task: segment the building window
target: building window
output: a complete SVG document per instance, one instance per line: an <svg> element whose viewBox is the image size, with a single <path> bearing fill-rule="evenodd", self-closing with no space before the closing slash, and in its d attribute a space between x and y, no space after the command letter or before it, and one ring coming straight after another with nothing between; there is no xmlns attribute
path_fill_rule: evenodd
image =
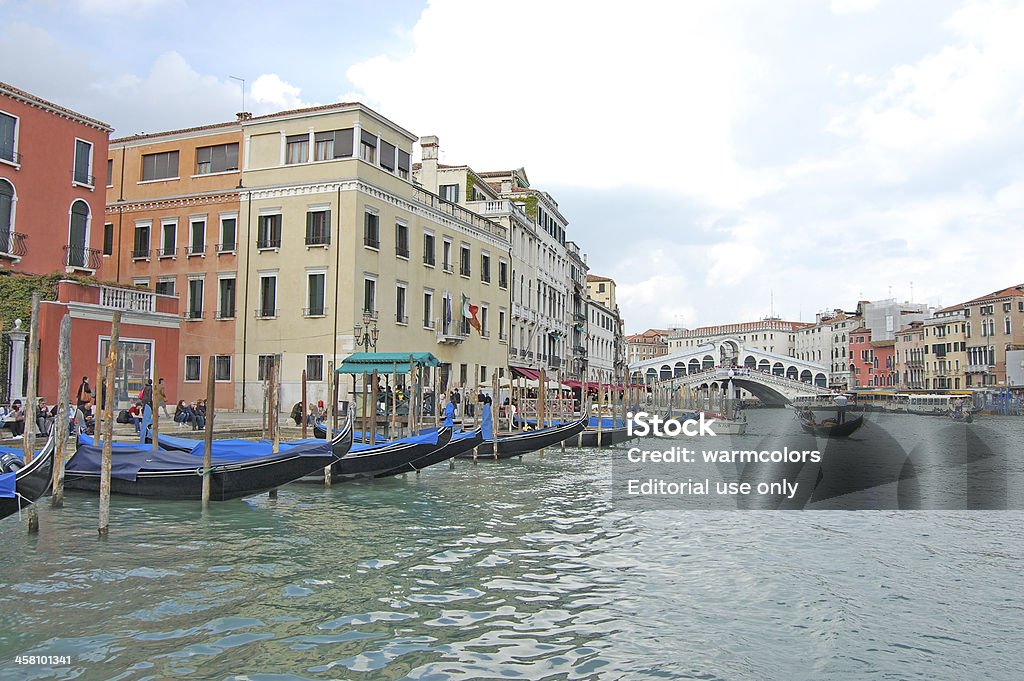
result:
<svg viewBox="0 0 1024 681"><path fill-rule="evenodd" d="M166 152L143 155L142 172L142 181L147 181L178 178L178 170L179 152L177 150Z"/></svg>
<svg viewBox="0 0 1024 681"><path fill-rule="evenodd" d="M406 285L402 284L398 284L396 288L396 322L405 326L408 322L406 307Z"/></svg>
<svg viewBox="0 0 1024 681"><path fill-rule="evenodd" d="M315 149L314 154L315 160L320 161L351 157L353 153L353 128L315 133L314 138Z"/></svg>
<svg viewBox="0 0 1024 681"><path fill-rule="evenodd" d="M161 226L162 230L162 247L160 253L160 257L171 257L175 255L176 247L176 233L177 221L171 221L169 222L163 222Z"/></svg>
<svg viewBox="0 0 1024 681"><path fill-rule="evenodd" d="M112 255L113 250L114 232L114 225L111 223L104 224L102 253L107 256ZM4 231L0 228L0 234Z"/></svg>
<svg viewBox="0 0 1024 681"><path fill-rule="evenodd" d="M75 139L75 151L73 181L78 184L85 185L91 187L95 185L95 180L92 174L92 167L93 145L89 142L79 139Z"/></svg>
<svg viewBox="0 0 1024 681"><path fill-rule="evenodd" d="M19 118L0 111L0 160L16 163L20 163L20 157L17 153L17 135Z"/></svg>
<svg viewBox="0 0 1024 681"><path fill-rule="evenodd" d="M499 311L499 321L498 336L500 341L506 341L506 335L505 331L506 325L506 310L502 308Z"/></svg>
<svg viewBox="0 0 1024 681"><path fill-rule="evenodd" d="M470 276L471 270L470 264L471 252L470 247L466 245L460 245L460 276Z"/></svg>
<svg viewBox="0 0 1024 681"><path fill-rule="evenodd" d="M282 216L279 214L271 214L269 215L260 215L258 219L257 240L257 249L279 248L281 244L281 234Z"/></svg>
<svg viewBox="0 0 1024 681"><path fill-rule="evenodd" d="M238 155L239 147L238 143L225 144L196 148L196 174L199 175L239 170Z"/></svg>
<svg viewBox="0 0 1024 681"><path fill-rule="evenodd" d="M309 157L309 136L307 134L288 136L286 139L286 164L297 164L307 162Z"/></svg>
<svg viewBox="0 0 1024 681"><path fill-rule="evenodd" d="M0 179L0 252L5 253L11 253L12 247L12 239L11 234L13 230L14 204L15 192L12 184L5 180Z"/></svg>
<svg viewBox="0 0 1024 681"><path fill-rule="evenodd" d="M229 278L220 278L218 282L218 319L230 319L235 317L236 280L233 276Z"/></svg>
<svg viewBox="0 0 1024 681"><path fill-rule="evenodd" d="M449 184L447 185L440 185L439 190L439 195L441 199L454 203L458 203L459 199L459 184Z"/></svg>
<svg viewBox="0 0 1024 681"><path fill-rule="evenodd" d="M325 294L326 272L310 272L307 276L307 306L305 310L305 316L324 316L326 311L325 304Z"/></svg>
<svg viewBox="0 0 1024 681"><path fill-rule="evenodd" d="M499 287L503 289L508 289L508 262L501 260L499 262Z"/></svg>
<svg viewBox="0 0 1024 681"><path fill-rule="evenodd" d="M151 223L142 223L135 226L133 249L133 258L149 258L150 236Z"/></svg>
<svg viewBox="0 0 1024 681"><path fill-rule="evenodd" d="M201 358L197 355L185 355L184 378L185 382L199 382L201 373Z"/></svg>
<svg viewBox="0 0 1024 681"><path fill-rule="evenodd" d="M175 279L172 277L164 279L158 279L155 286L155 292L160 295L172 296L175 295Z"/></svg>
<svg viewBox="0 0 1024 681"><path fill-rule="evenodd" d="M376 280L371 278L364 278L364 290L363 313L375 319L377 316L375 301L376 285Z"/></svg>
<svg viewBox="0 0 1024 681"><path fill-rule="evenodd" d="M190 220L190 244L189 255L199 255L205 253L206 218L199 218Z"/></svg>
<svg viewBox="0 0 1024 681"><path fill-rule="evenodd" d="M106 187L113 187L113 159L107 159L107 178Z"/></svg>
<svg viewBox="0 0 1024 681"><path fill-rule="evenodd" d="M258 360L258 380L263 381L268 380L271 372L271 370L275 363L275 355L259 355Z"/></svg>
<svg viewBox="0 0 1024 681"><path fill-rule="evenodd" d="M220 223L220 242L218 248L218 252L232 252L236 250L237 217L222 217Z"/></svg>
<svg viewBox="0 0 1024 681"><path fill-rule="evenodd" d="M1004 331L1006 335L1011 335L1011 317L1004 317Z"/></svg>
<svg viewBox="0 0 1024 681"><path fill-rule="evenodd" d="M227 382L231 380L231 355L219 355L215 357L215 381L222 382Z"/></svg>
<svg viewBox="0 0 1024 681"><path fill-rule="evenodd" d="M394 173L396 156L396 147L382 139L380 142L380 150L379 165L383 168Z"/></svg>
<svg viewBox="0 0 1024 681"><path fill-rule="evenodd" d="M70 219L67 257L67 265L74 267L93 269L97 266L89 256L86 247L88 239L88 229L90 218L90 212L88 204L82 200L77 200L72 203Z"/></svg>
<svg viewBox="0 0 1024 681"><path fill-rule="evenodd" d="M330 241L331 219L331 211L328 209L307 210L306 229L306 238L305 242L307 246L318 245L329 245Z"/></svg>
<svg viewBox="0 0 1024 681"><path fill-rule="evenodd" d="M396 255L405 258L409 258L409 232L408 225L402 222L396 222L395 233Z"/></svg>
<svg viewBox="0 0 1024 681"><path fill-rule="evenodd" d="M433 295L433 291L424 291L423 298L423 310L422 308L423 315L422 320L424 328L433 328L432 305Z"/></svg>
<svg viewBox="0 0 1024 681"><path fill-rule="evenodd" d="M203 315L203 304L204 282L203 278L189 278L188 301L188 306L186 314L188 319L201 319Z"/></svg>
<svg viewBox="0 0 1024 681"><path fill-rule="evenodd" d="M397 164L399 177L407 180L409 179L410 165L410 157L409 153L398 149L397 154Z"/></svg>
<svg viewBox="0 0 1024 681"><path fill-rule="evenodd" d="M259 308L256 315L261 318L272 318L277 316L276 301L276 290L277 274L265 274L260 276L259 301Z"/></svg>
<svg viewBox="0 0 1024 681"><path fill-rule="evenodd" d="M489 254L485 253L481 253L481 281L485 283L490 283L491 279L491 263Z"/></svg>
<svg viewBox="0 0 1024 681"><path fill-rule="evenodd" d="M372 163L376 163L377 140L376 136L362 129L361 133L360 154L360 158L365 161Z"/></svg>
<svg viewBox="0 0 1024 681"><path fill-rule="evenodd" d="M314 381L318 382L323 381L323 355L317 354L319 355L306 355L306 375L307 381Z"/></svg>
<svg viewBox="0 0 1024 681"><path fill-rule="evenodd" d="M489 306L484 304L480 305L480 314L479 318L481 327L480 332L483 337L489 337Z"/></svg>
<svg viewBox="0 0 1024 681"><path fill-rule="evenodd" d="M364 225L364 245L378 250L380 245L379 236L379 214L368 210L365 214Z"/></svg>
<svg viewBox="0 0 1024 681"><path fill-rule="evenodd" d="M433 234L428 232L424 232L423 243L423 260L424 264L432 266L435 264L435 238Z"/></svg>
<svg viewBox="0 0 1024 681"><path fill-rule="evenodd" d="M443 270L446 272L453 272L452 255L452 248L453 244L451 240L445 239L443 242Z"/></svg>

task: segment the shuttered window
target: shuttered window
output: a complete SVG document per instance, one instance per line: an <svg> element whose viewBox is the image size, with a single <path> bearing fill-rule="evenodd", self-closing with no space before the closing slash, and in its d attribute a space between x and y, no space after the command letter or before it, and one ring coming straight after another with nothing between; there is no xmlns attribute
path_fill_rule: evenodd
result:
<svg viewBox="0 0 1024 681"><path fill-rule="evenodd" d="M179 151L174 151L143 155L142 181L176 178L178 177L178 171Z"/></svg>
<svg viewBox="0 0 1024 681"><path fill-rule="evenodd" d="M238 170L238 143L227 144L197 148L196 153L196 174L206 174Z"/></svg>

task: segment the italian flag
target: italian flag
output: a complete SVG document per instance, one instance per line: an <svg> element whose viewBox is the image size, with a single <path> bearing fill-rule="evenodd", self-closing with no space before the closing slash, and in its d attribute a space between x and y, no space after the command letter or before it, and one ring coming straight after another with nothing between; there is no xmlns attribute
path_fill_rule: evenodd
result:
<svg viewBox="0 0 1024 681"><path fill-rule="evenodd" d="M477 316L480 307L470 304L468 297L464 294L462 294L462 311L463 317L469 320L469 324L478 331L478 333L482 335L482 330L480 322Z"/></svg>

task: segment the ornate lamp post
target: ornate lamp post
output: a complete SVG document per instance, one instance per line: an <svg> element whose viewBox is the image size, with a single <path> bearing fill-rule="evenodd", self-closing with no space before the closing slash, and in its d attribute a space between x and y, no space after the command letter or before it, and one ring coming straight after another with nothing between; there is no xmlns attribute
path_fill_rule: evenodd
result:
<svg viewBox="0 0 1024 681"><path fill-rule="evenodd" d="M356 323L354 328L355 336L355 343L357 347L363 347L368 352L375 352L380 332L380 330L375 320L372 319L371 315L364 313L363 319L363 323ZM371 322L373 323L371 328Z"/></svg>

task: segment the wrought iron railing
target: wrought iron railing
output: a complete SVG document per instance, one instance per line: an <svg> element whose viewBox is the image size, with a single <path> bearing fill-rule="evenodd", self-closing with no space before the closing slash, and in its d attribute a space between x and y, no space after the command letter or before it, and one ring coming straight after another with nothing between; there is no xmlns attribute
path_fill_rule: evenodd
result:
<svg viewBox="0 0 1024 681"><path fill-rule="evenodd" d="M27 248L25 244L27 237L24 233L12 232L0 232L0 254L3 254L16 257L23 257L27 252Z"/></svg>
<svg viewBox="0 0 1024 681"><path fill-rule="evenodd" d="M83 246L71 245L64 246L65 258L65 264L69 267L73 268L94 270L98 269L101 261L101 252L97 249L88 248Z"/></svg>

